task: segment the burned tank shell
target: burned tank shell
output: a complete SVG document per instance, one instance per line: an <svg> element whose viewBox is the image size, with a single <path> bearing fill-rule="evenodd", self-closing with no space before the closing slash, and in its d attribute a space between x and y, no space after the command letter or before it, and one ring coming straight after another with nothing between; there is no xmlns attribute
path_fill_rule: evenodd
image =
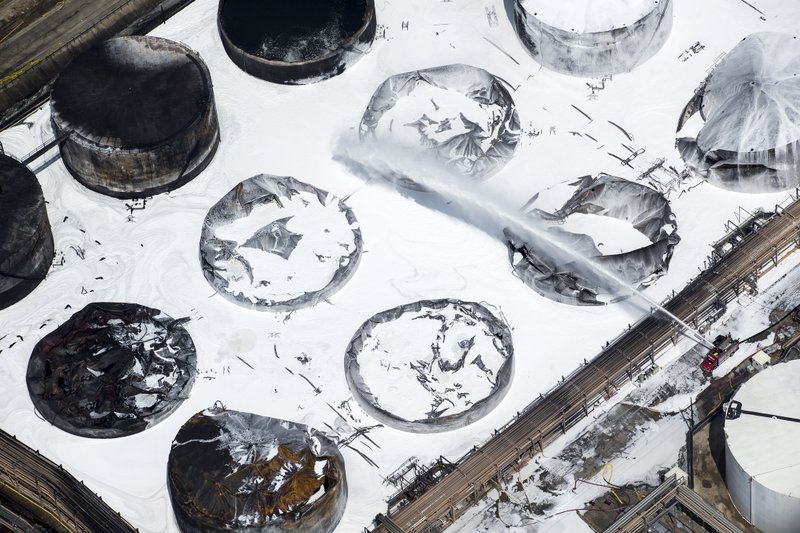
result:
<svg viewBox="0 0 800 533"><path fill-rule="evenodd" d="M92 48L75 59L58 77L51 92L51 120L56 134L71 133L60 147L63 162L72 175L82 184L97 192L119 198L145 197L178 188L197 176L211 161L219 142L219 131L210 72L198 54L183 44L151 36L132 36L110 39Z"/></svg>
<svg viewBox="0 0 800 533"><path fill-rule="evenodd" d="M368 51L374 39L377 27L374 0L294 0L290 2L271 0L255 2L248 0L220 0L218 12L218 28L223 45L230 59L240 68L250 75L272 82L292 85L314 83L340 74Z"/></svg>
<svg viewBox="0 0 800 533"><path fill-rule="evenodd" d="M7 156L0 154L0 309L8 307L25 297L44 279L51 265L54 253L54 244L42 189L35 175L21 163Z"/></svg>
<svg viewBox="0 0 800 533"><path fill-rule="evenodd" d="M114 438L135 434L160 422L176 409L189 394L195 379L197 359L193 341L183 325L188 319L174 319L159 310L136 304L112 302L98 302L89 304L38 342L32 351L26 374L28 390L33 404L42 417L58 428L75 435L92 438Z"/></svg>
<svg viewBox="0 0 800 533"><path fill-rule="evenodd" d="M330 533L335 530L345 510L348 492L344 460L335 442L313 428L297 423L250 413L224 409L217 405L195 415L182 426L173 442L167 465L167 487L177 523L184 533L237 531L243 533Z"/></svg>

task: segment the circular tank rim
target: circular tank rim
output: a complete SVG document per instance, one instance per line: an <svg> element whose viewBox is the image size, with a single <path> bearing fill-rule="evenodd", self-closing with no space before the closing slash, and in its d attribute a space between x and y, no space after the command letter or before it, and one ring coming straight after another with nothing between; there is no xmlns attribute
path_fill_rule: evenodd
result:
<svg viewBox="0 0 800 533"><path fill-rule="evenodd" d="M507 394L513 381L515 361L512 336L510 327L503 319L499 318L481 303L448 298L429 300L421 300L397 306L374 314L360 325L347 345L344 358L345 376L350 390L360 406L375 419L393 428L409 432L425 434L442 433L465 427L485 417L499 405ZM390 322L392 314L397 311L404 313L411 310L420 310L424 307L440 309L451 305L468 305L473 306L494 319L502 334L502 343L509 356L497 372L498 389L478 401L465 411L431 420L421 419L409 420L374 405L362 396L359 385L367 386L358 370L358 365L354 344L360 337L360 333L372 323L379 324Z"/></svg>
<svg viewBox="0 0 800 533"><path fill-rule="evenodd" d="M228 0L220 0L218 10L217 19L219 32L229 41L231 46L241 53L256 59L265 64L276 67L280 67L303 66L310 65L330 59L340 54L342 50L351 46L360 39L375 19L375 7L374 0L366 0L365 20L359 29L341 43L335 50L331 51L324 55L310 59L301 61L284 61L265 58L265 57L245 51L235 44L230 38L222 23L222 12L224 5Z"/></svg>
<svg viewBox="0 0 800 533"><path fill-rule="evenodd" d="M120 305L128 305L137 306L150 311L155 311L171 318L173 317L161 310L141 304L128 302L110 301L101 302L93 301L76 311L68 318L35 344L27 361L25 379L29 399L40 416L52 426L71 435L92 440L111 440L138 435L159 424L168 418L178 410L186 400L194 387L197 378L196 361L197 356L196 351L197 347L188 331L181 324L177 325L185 330L191 347L195 352L195 358L194 365L188 365L189 371L184 388L180 391L187 396L176 402L169 404L146 420L142 428L132 432L127 432L119 428L89 428L75 425L72 420L60 418L59 413L52 409L50 403L40 398L34 400L36 396L28 376L34 361L33 355L41 352L40 348L48 337L73 320L76 315L85 311L89 306Z"/></svg>
<svg viewBox="0 0 800 533"><path fill-rule="evenodd" d="M613 35L622 32L627 28L639 25L651 17L657 16L659 9L658 7L646 13L645 15L625 26L600 31L584 32L572 31L557 27L544 22L537 18L523 7L521 0L514 0L516 6L520 6L514 11L520 10L525 12L522 16L528 15L540 26L552 32L572 39L576 36L598 37L608 35L608 40L604 44L619 42L618 39L612 39ZM668 0L658 6L668 6L662 9L666 10L674 1ZM591 48L595 47L597 43L577 44L586 48Z"/></svg>
<svg viewBox="0 0 800 533"><path fill-rule="evenodd" d="M670 265L675 248L680 241L677 218L669 200L659 191L638 182L610 174L600 173L595 175L587 176L590 180L577 186L576 191L555 213L564 213L566 218L577 212L574 208L565 213L564 209L580 191L590 184L598 184L604 179L606 184L617 184L639 190L644 195L657 198L665 213L660 231L651 235L641 232L650 242L650 244L619 253L606 255L596 255L589 258L598 262L618 260L631 257L650 249L656 250L663 245L665 255L664 264L667 269ZM515 243L521 238L509 228L505 228L504 233L513 273L527 286L545 298L558 303L576 306L593 306L612 305L629 299L632 294L624 294L604 300L584 301L577 296L556 292L551 286L536 277L525 276L527 270L519 267L519 262L514 263L514 255L521 252L521 248ZM654 270L637 284L637 289L641 290L651 285L667 272L648 281L650 277L658 274L658 270ZM618 220L630 222L626 219L608 215L598 215ZM674 229L669 233L663 229L669 224ZM573 274L575 270L564 270L565 274ZM641 210L640 214L649 211ZM527 264L532 263L526 259ZM654 266L651 262L648 266Z"/></svg>
<svg viewBox="0 0 800 533"><path fill-rule="evenodd" d="M363 237L360 224L352 208L340 197L326 190L298 179L293 176L284 176L260 173L239 182L227 192L220 197L216 201L206 212L203 222L198 247L198 254L204 279L226 301L239 307L265 313L274 312L290 312L315 306L321 301L330 298L340 290L352 279L359 267L364 250ZM308 293L269 305L262 305L255 303L246 304L238 300L231 293L219 290L212 281L215 276L215 270L208 271L205 266L203 243L207 240L207 235L214 230L209 225L209 216L216 206L226 198L231 195L243 184L257 178L263 178L278 182L287 182L291 188L314 195L324 194L337 203L340 211L351 226L355 223L356 227L349 228L354 237L355 247L352 253L347 256L351 259L346 268L337 269L330 281L323 287L311 293L314 297L308 298ZM336 279L339 272L343 272L343 277Z"/></svg>
<svg viewBox="0 0 800 533"><path fill-rule="evenodd" d="M549 27L562 30L568 33L584 35L599 34L610 32L634 25L650 15L658 8L654 8L646 11L644 14L636 16L627 23L625 23L621 26L615 26L607 29L599 30L587 31L567 30L544 21L537 16L536 16L536 20ZM533 12L524 7L523 4L527 3L527 0L515 0L515 3L530 14L535 16ZM666 0L666 2L670 2L672 0ZM552 2L554 0L548 0Z"/></svg>
<svg viewBox="0 0 800 533"><path fill-rule="evenodd" d="M207 65L198 52L182 42L160 37L145 35L140 35L114 37L98 43L95 47L99 47L110 41L119 40L160 41L177 47L199 68L203 85L206 106L196 114L191 121L168 137L156 142L137 144L133 144L118 142L113 143L103 142L104 139L113 139L109 137L102 137L90 135L75 129L71 124L61 124L57 110L53 110L53 102L58 103L58 99L54 97L55 81L50 91L50 99L51 121L56 132L70 131L70 137L76 137L100 149L122 150L127 152L148 151L168 145L176 138L185 133L193 130L204 121L207 115L214 112L216 107L214 99L213 82ZM81 56L79 55L70 62L64 70L65 71Z"/></svg>
<svg viewBox="0 0 800 533"><path fill-rule="evenodd" d="M309 507L309 511L303 517L319 518L322 523L308 529L308 533L328 533L339 525L343 516L349 497L349 489L347 481L347 466L343 455L336 445L330 438L315 427L301 422L245 411L224 408L219 410L213 407L198 412L187 419L178 429L173 440L167 459L167 486L170 506L178 517L182 519L185 524L178 520L180 526L186 525L209 528L206 531L225 531L212 524L200 520L196 517L187 513L185 506L177 505L174 499L178 494L170 464L175 448L174 443L186 425L200 416L212 418L218 416L240 416L251 420L255 417L264 419L268 418L280 424L287 424L292 431L305 431L309 436L322 437L330 444L331 457L336 464L340 478L338 483L332 490L328 490L316 501L302 505ZM267 533L276 531L273 525L267 524L259 529L243 526L243 530L263 531ZM323 514L325 504L331 504L334 508L333 512L328 515Z"/></svg>
<svg viewBox="0 0 800 533"><path fill-rule="evenodd" d="M729 191L750 194L769 194L796 188L800 182L798 175L800 171L800 157L796 157L794 167L787 169L771 169L768 165L776 165L784 162L781 158L783 154L792 153L800 154L800 139L778 146L743 152L734 150L718 149L707 152L703 151L697 142L699 135L694 137L678 136L689 120L695 115L699 114L704 126L706 120L701 105L702 99L702 91L698 91L686 104L679 118L676 129L675 148L684 162L692 173L715 187ZM722 159L734 161L730 166L741 168L762 167L766 170L775 170L776 181L768 187L760 187L763 182L752 184L752 180L742 179L732 181L719 178L715 169L710 164L707 168L700 164L712 153ZM692 162L690 158L698 158Z"/></svg>
<svg viewBox="0 0 800 533"><path fill-rule="evenodd" d="M667 0L658 6L664 6L662 12L657 8L649 12L639 19L624 27L595 32L572 32L544 23L527 11L522 5L521 0L514 0L514 29L524 48L541 65L556 72L574 77L591 78L603 74L617 75L627 73L648 60L663 48L671 33L673 4L673 0ZM670 29L664 41L657 47L648 49L648 53L636 59L629 68L613 68L606 73L594 63L593 68L581 73L576 73L561 67L558 61L545 60L540 51L531 50L527 43L536 45L524 29L529 26L528 19L532 20L531 25L539 26L539 32L548 32L562 42L571 42L571 46L575 49L579 49L584 53L597 55L605 49L597 49L598 45L606 47L625 41L614 38L618 35L626 33L628 28L646 25L650 18L665 17L670 16ZM604 65L608 62L600 62L599 66Z"/></svg>

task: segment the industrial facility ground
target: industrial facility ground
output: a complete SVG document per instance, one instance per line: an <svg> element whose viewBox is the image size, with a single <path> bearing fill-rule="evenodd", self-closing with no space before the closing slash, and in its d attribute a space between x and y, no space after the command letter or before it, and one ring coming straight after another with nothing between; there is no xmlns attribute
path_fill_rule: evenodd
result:
<svg viewBox="0 0 800 533"><path fill-rule="evenodd" d="M752 195L722 190L688 174L675 147L675 122L694 90L720 58L746 35L758 31L795 31L800 11L793 0L760 0L761 15L742 2L675 0L675 30L662 51L629 74L588 81L544 70L523 48L503 10L511 0L379 0L376 7L380 28L372 50L339 77L299 87L271 84L247 75L229 60L216 28L218 0L197 0L151 33L187 44L207 62L213 80L222 142L208 168L180 189L137 201L121 201L90 191L73 179L55 149L29 165L42 184L57 250L51 271L36 291L11 308L0 310L0 427L63 467L141 532L172 533L179 531L165 484L167 453L180 428L193 414L221 401L231 408L309 424L342 441L350 498L337 533L362 532L400 489L388 480L401 464L455 460L497 435L538 397L544 397L652 310L635 298L608 306L576 307L543 298L513 275L506 244L483 229L433 209L373 180L364 180L340 163L339 156L357 142L359 122L376 88L391 75L439 65L465 63L486 69L509 83L521 118L520 144L507 166L486 182L465 184L465 194L493 198L515 210L542 191L573 191L567 183L601 171L645 184L670 199L681 237L665 275L644 290L651 301L666 302L708 266L714 245L751 215L797 201L798 190ZM637 488L618 495L624 503L647 493L671 467L685 463L686 433L692 423L691 406L708 413L732 386L719 379L710 396L696 398L708 383L698 365L707 350L675 333L675 344L652 362L653 366L613 389L529 463L522 464L448 529L448 533L569 533L589 530L581 515L592 501L620 502L608 490L620 486ZM421 434L383 427L357 404L342 372L344 350L362 323L383 310L426 298L456 298L493 305L513 329L516 374L503 401L487 417L452 432ZM66 433L37 416L23 378L34 345L84 306L95 301L137 302L189 320L185 327L197 344L197 382L182 406L156 426L122 439L87 439ZM244 180L260 173L292 176L347 200L363 229L364 257L351 281L325 302L293 313L257 313L226 301L207 283L198 260L198 244L206 215L216 202ZM765 327L778 300L800 285L800 255L795 251L761 278L752 293L744 288L703 335L707 340L729 331L739 338ZM14 28L1 20L0 51L27 37L49 38L40 25L64 24L64 40L80 34L114 7L147 0L93 2L104 7L82 19L87 0L41 1L43 19ZM20 159L53 139L52 115L46 105L0 135L5 152ZM713 455L701 445L716 434L696 432L696 491L712 481L711 503L724 503L721 473L712 479ZM14 52L14 67L3 66L0 100L7 84L38 68L49 43L35 42ZM744 348L715 373L721 377L747 357ZM788 233L788 214L777 224Z"/></svg>

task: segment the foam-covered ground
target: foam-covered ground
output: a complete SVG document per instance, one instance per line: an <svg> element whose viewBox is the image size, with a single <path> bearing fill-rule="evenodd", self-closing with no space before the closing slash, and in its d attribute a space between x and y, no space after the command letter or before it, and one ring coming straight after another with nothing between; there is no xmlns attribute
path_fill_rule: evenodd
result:
<svg viewBox="0 0 800 533"><path fill-rule="evenodd" d="M326 423L346 437L357 427L377 424L351 398L343 371L344 350L356 329L376 312L420 299L449 298L489 303L499 309L512 327L516 361L515 376L505 400L485 418L460 430L437 434L412 434L380 427L350 444L377 464L376 468L350 448L342 448L350 487L348 504L337 533L358 531L385 509L383 499L396 490L382 480L412 454L425 463L441 455L455 458L482 441L540 393L545 392L642 313L630 303L588 308L565 305L542 298L512 275L504 243L471 226L420 206L386 187L363 183L331 158L341 136L357 139L359 121L375 89L391 74L462 62L483 68L509 82L524 132L513 160L486 182L473 185L476 191L497 195L519 208L537 191L602 170L632 180L664 158L664 164L645 179L670 194L682 240L676 247L668 274L646 290L657 301L684 285L702 266L711 242L722 236L726 221L757 207L771 208L787 194L748 195L726 191L695 181L679 185L667 167L683 168L674 146L675 126L687 99L717 58L749 33L766 30L793 32L800 16L800 5L791 0L760 0L757 5L764 17L743 2L676 0L674 30L662 51L628 75L586 81L541 69L521 46L499 0L377 2L381 37L370 53L342 75L318 84L295 87L273 85L248 76L228 60L216 30L216 1L197 0L153 33L182 41L200 52L214 79L222 142L209 168L180 190L148 200L145 207L92 193L75 182L58 159L39 172L56 243L56 262L46 280L28 297L0 314L0 426L74 473L142 532L177 532L165 484L167 459L172 439L188 417L220 400L233 409L296 421L329 432ZM25 368L34 344L79 309L93 301L130 301L159 309L171 316L193 318L185 326L196 343L199 375L189 398L169 418L142 433L115 440L91 440L69 435L37 417L25 386ZM207 210L237 183L259 173L290 175L347 200L363 231L364 253L356 274L329 301L291 314L258 313L225 301L204 279L197 256L200 234ZM52 135L46 108L15 129L0 133L6 152L22 157ZM626 167L610 153L625 159L642 150ZM562 531L577 531L572 521Z"/></svg>

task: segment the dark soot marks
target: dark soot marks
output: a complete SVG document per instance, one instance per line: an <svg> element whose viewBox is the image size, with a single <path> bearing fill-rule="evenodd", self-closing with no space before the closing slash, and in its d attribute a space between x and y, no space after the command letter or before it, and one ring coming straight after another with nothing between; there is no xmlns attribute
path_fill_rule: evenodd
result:
<svg viewBox="0 0 800 533"><path fill-rule="evenodd" d="M187 128L207 110L210 93L209 81L205 79L205 74L194 58L183 51L178 44L156 39L144 40L114 39L97 45L74 60L58 78L52 90L53 104L65 129L70 128L87 137L95 139L108 137L125 147L145 147L161 143Z"/></svg>
<svg viewBox="0 0 800 533"><path fill-rule="evenodd" d="M163 419L182 402L191 388L196 374L196 352L191 338L182 323L155 309L129 303L92 303L73 315L70 319L40 341L34 348L27 370L27 383L30 395L38 411L54 425L65 431L81 436L97 438L119 437L140 432Z"/></svg>
<svg viewBox="0 0 800 533"><path fill-rule="evenodd" d="M344 511L347 498L347 486L343 458L335 443L313 428L287 421L241 412L214 408L197 414L184 424L173 441L167 468L167 485L178 525L183 532L222 532L226 531L328 533L334 530Z"/></svg>
<svg viewBox="0 0 800 533"><path fill-rule="evenodd" d="M320 58L337 50L341 44L356 33L366 23L367 0L226 0L223 5L220 16L221 24L233 43L246 52L270 60L289 62L307 61Z"/></svg>
<svg viewBox="0 0 800 533"><path fill-rule="evenodd" d="M42 190L36 176L21 163L5 155L0 155L0 309L10 306L23 298L43 280L48 271L53 258L54 246Z"/></svg>

